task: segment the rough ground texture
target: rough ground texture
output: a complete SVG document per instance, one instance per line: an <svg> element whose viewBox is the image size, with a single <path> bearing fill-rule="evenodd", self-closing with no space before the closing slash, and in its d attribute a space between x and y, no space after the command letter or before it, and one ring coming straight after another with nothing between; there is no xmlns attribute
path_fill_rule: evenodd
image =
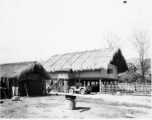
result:
<svg viewBox="0 0 152 120"><path fill-rule="evenodd" d="M37 97L21 97L21 101L17 101L5 100L4 101L1 105L1 115L0 113L1 118L125 118L130 116L130 111L132 111L131 117L132 115L136 118L151 118L151 97L143 96L139 97L135 103L135 98L133 103L129 102L131 101L127 102L125 99L124 101L111 99L107 97L99 98L84 98L80 96L76 98L76 109L74 110L66 110L65 107L65 97L63 96L59 96L51 95L53 96ZM143 101L141 105L139 101ZM126 99L127 95L123 98Z"/></svg>

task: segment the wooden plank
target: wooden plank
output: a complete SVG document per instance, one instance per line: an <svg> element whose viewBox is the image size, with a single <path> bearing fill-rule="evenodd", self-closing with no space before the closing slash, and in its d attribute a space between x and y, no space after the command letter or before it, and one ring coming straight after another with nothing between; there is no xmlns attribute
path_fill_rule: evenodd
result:
<svg viewBox="0 0 152 120"><path fill-rule="evenodd" d="M48 94L59 95L66 95L77 96L75 93L68 93L56 92L51 92Z"/></svg>
<svg viewBox="0 0 152 120"><path fill-rule="evenodd" d="M54 87L58 82L60 79L58 79L50 88L50 89Z"/></svg>
<svg viewBox="0 0 152 120"><path fill-rule="evenodd" d="M66 96L67 95L71 96L75 96L87 98L96 98L94 96L90 95L85 95L73 93L68 93L54 92L50 92L49 95L62 95Z"/></svg>

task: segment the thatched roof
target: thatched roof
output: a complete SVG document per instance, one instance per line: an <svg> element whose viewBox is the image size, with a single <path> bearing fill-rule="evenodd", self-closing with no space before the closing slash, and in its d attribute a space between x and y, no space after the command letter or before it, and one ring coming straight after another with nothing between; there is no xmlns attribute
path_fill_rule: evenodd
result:
<svg viewBox="0 0 152 120"><path fill-rule="evenodd" d="M50 72L61 71L75 71L92 70L100 69L102 68L107 69L109 64L113 64L117 66L118 67L118 71L119 73L128 70L126 62L122 54L120 49L118 48L114 48L116 49L101 49L88 51L78 52L69 53L56 55L52 56L51 58L47 60L42 64L46 70L46 71Z"/></svg>
<svg viewBox="0 0 152 120"><path fill-rule="evenodd" d="M26 75L28 73L32 72L42 75L45 79L49 79L50 77L49 75L45 70L41 64L35 61L33 63L33 61L31 62L24 62L14 63L0 64L0 78L19 78Z"/></svg>

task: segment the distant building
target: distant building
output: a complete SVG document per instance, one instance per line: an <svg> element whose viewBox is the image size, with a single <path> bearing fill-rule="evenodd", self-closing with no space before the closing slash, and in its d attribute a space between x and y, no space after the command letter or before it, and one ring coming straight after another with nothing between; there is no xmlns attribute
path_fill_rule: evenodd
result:
<svg viewBox="0 0 152 120"><path fill-rule="evenodd" d="M118 73L126 72L124 71L128 70L128 68L125 60L119 48L114 48L116 49L103 49L93 50L89 51L77 52L62 54L55 55L50 58L43 63L42 65L51 76L54 81L58 81L57 84L56 88L61 90L64 85L65 80L66 81L68 82L68 86L75 86L79 81L82 85L87 86L85 85L90 85L93 87L93 91L98 92L102 92L103 88L102 86L111 85L117 84Z"/></svg>

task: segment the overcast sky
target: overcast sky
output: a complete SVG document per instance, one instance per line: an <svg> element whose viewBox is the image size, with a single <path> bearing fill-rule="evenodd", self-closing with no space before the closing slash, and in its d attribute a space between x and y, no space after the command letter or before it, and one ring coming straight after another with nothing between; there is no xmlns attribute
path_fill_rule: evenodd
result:
<svg viewBox="0 0 152 120"><path fill-rule="evenodd" d="M26 61L30 61L39 60L37 61L45 60L49 58L55 54L60 54L79 51L91 50L104 48L106 45L103 39L103 34L107 31L112 31L118 35L122 36L122 53L126 59L134 58L138 57L132 46L128 41L131 37L132 33L141 29L151 31L152 1L150 0L127 0L126 4L123 3L123 0L0 0L0 63L5 63Z"/></svg>

